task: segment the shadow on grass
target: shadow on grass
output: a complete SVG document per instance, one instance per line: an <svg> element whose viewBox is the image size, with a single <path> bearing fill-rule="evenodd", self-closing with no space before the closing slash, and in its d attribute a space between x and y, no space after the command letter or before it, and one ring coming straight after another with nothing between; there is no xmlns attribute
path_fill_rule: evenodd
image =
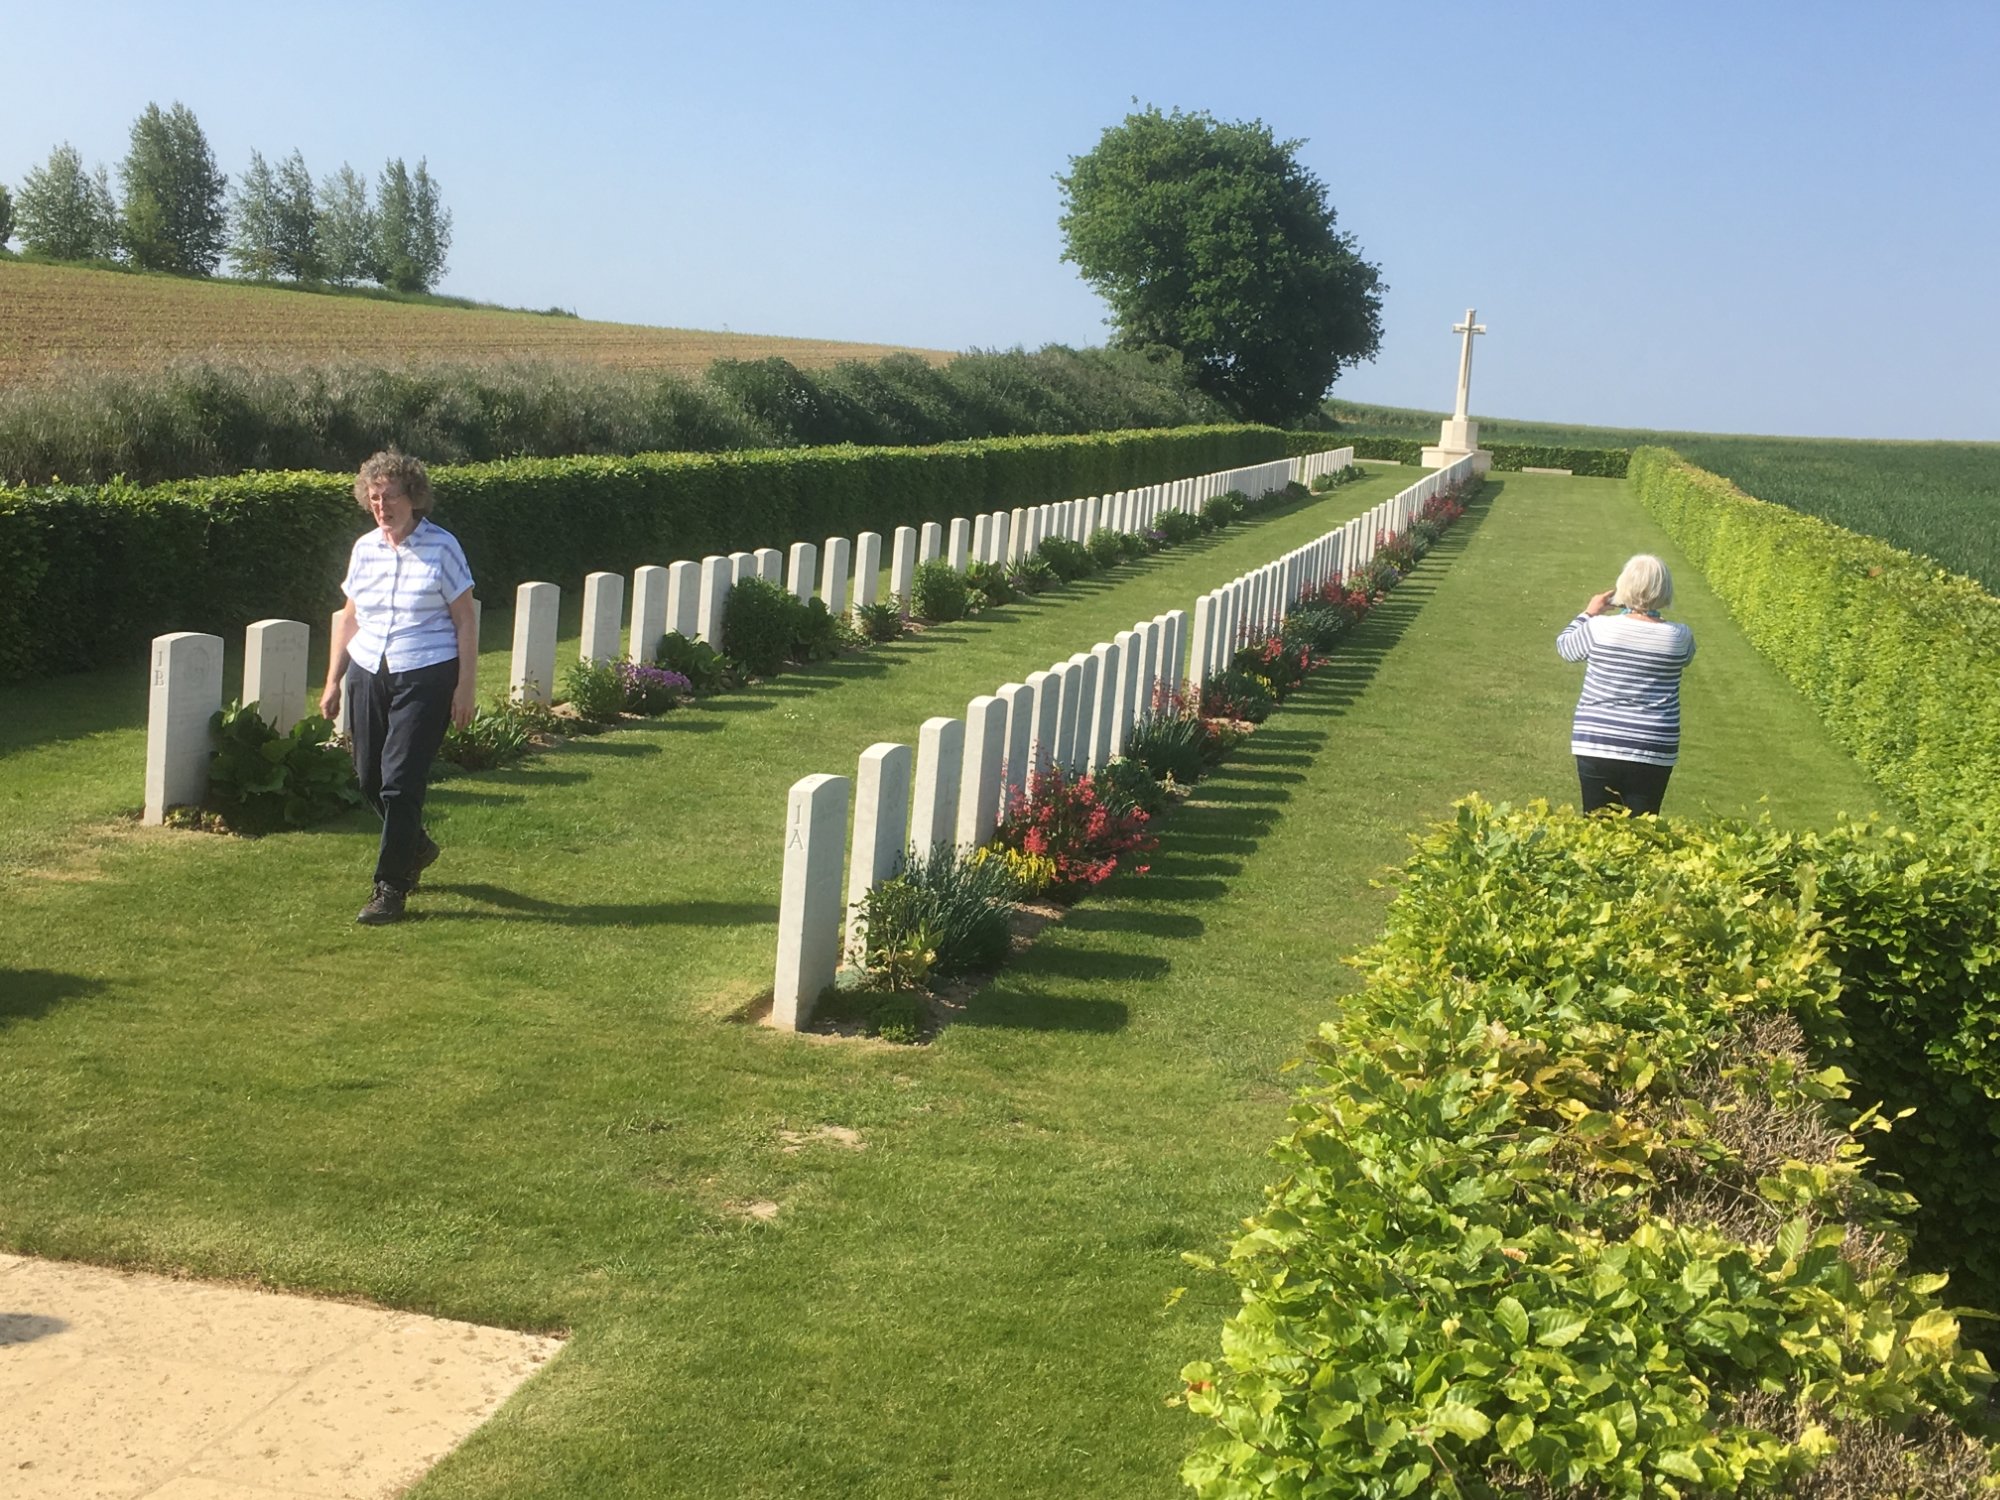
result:
<svg viewBox="0 0 2000 1500"><path fill-rule="evenodd" d="M778 912L776 904L741 902L669 902L638 904L572 904L544 900L485 883L425 884L424 893L448 895L479 904L485 909L459 910L425 910L420 914L425 921L528 921L581 926L626 926L681 925L721 927L756 926L776 923Z"/></svg>
<svg viewBox="0 0 2000 1500"><path fill-rule="evenodd" d="M0 1030L17 1021L39 1019L64 1001L96 995L105 988L104 981L89 977L37 969L0 969Z"/></svg>
<svg viewBox="0 0 2000 1500"><path fill-rule="evenodd" d="M1206 926L1193 909L1227 894L1230 880L1284 816L1284 809L1331 737L1324 721L1342 716L1373 679L1484 519L1497 486L1490 486L1417 569L1353 631L1281 709L1194 789L1193 797L1159 824L1159 843L1145 874L1123 874L1071 912L1024 956L1020 964L971 997L959 1025L1106 1032L1125 1025L1127 1006L1091 992L1095 986L1160 980L1171 971L1171 960L1157 954L1119 950L1096 935L1130 934L1142 943L1200 939Z"/></svg>

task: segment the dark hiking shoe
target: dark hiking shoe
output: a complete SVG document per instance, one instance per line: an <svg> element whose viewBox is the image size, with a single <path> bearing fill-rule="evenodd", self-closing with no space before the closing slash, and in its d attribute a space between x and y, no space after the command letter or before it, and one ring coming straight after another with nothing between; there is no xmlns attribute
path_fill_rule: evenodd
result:
<svg viewBox="0 0 2000 1500"><path fill-rule="evenodd" d="M441 849L428 834L427 830L420 830L420 840L408 891L413 892L418 889L423 873L440 857Z"/></svg>
<svg viewBox="0 0 2000 1500"><path fill-rule="evenodd" d="M356 922L363 925L388 925L404 919L406 897L404 893L385 883L377 882L373 896L357 915Z"/></svg>

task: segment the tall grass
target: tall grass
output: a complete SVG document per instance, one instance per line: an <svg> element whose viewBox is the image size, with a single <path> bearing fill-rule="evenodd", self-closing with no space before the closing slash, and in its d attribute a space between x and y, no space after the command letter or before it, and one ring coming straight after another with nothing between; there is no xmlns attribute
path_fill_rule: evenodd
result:
<svg viewBox="0 0 2000 1500"><path fill-rule="evenodd" d="M396 446L437 463L656 451L705 451L831 443L926 444L955 439L1188 425L1227 419L1220 407L1188 386L1175 368L1123 354L1051 346L1040 351L972 352L939 369L912 355L804 371L781 359L719 360L702 379L568 362L520 361L395 366L349 362L279 368L183 361L155 373L93 372L0 392L0 482L99 482L120 474L140 483L272 469L346 470L377 449Z"/></svg>

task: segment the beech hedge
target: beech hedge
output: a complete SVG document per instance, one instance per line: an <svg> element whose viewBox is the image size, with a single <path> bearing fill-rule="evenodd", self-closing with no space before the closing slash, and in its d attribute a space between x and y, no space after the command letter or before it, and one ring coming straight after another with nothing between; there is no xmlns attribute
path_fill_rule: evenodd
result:
<svg viewBox="0 0 2000 1500"><path fill-rule="evenodd" d="M1276 428L1236 425L966 441L927 447L830 447L744 452L512 460L433 469L437 519L465 545L484 600L504 604L520 582L538 578L578 589L585 574L874 530L1135 487L1284 457L1287 436ZM282 471L140 486L51 485L0 490L0 680L126 661L153 635L172 630L232 631L259 617L298 618L316 626L339 602L338 585L352 541L365 526L345 474Z"/></svg>
<svg viewBox="0 0 2000 1500"><path fill-rule="evenodd" d="M1760 501L1664 448L1646 447L1636 452L1631 473L1636 494L1726 603L1739 627L1813 705L1830 733L1929 826L1956 826L2000 833L2000 603L1972 579L1949 573L1929 560L1807 514Z"/></svg>
<svg viewBox="0 0 2000 1500"><path fill-rule="evenodd" d="M1219 1265L1241 1294L1217 1360L1187 1366L1181 1400L1214 1423L1182 1472L1202 1497L1961 1495L1983 1494L1996 1471L1985 1395L1993 1377L1939 1298L1947 1277L1911 1274L1899 1219L1909 1200L1870 1171L1866 1150L1889 1124L1830 1056L1849 1046L1840 938L1813 900L1820 853L1767 826L1689 824L1490 807L1474 798L1419 845L1379 945L1359 960L1368 982L1323 1029L1276 1157L1285 1173Z"/></svg>
<svg viewBox="0 0 2000 1500"><path fill-rule="evenodd" d="M1510 472L1532 467L1568 469L1576 476L1626 478L1631 450L1520 444L1489 443L1481 445L1492 454L1495 472ZM1415 439L1381 436L1351 436L1338 432L1297 432L1288 434L1293 455L1352 445L1358 458L1388 460L1413 465L1420 464L1425 443Z"/></svg>

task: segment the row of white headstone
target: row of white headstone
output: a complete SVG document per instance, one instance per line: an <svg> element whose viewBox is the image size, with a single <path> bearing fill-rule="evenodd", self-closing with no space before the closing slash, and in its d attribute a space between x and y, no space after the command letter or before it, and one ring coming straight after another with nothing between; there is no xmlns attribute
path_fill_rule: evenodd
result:
<svg viewBox="0 0 2000 1500"><path fill-rule="evenodd" d="M856 958L865 937L857 923L869 891L900 873L912 851L922 858L949 842L962 854L986 844L1032 773L1055 765L1071 773L1093 772L1124 753L1130 732L1187 685L1193 695L1228 666L1238 648L1279 628L1292 606L1324 582L1362 568L1382 542L1404 531L1432 497L1474 476L1471 456L1429 475L1363 515L1198 599L1190 634L1188 612L1173 610L987 696L971 699L964 718L932 718L921 726L914 761L908 744L880 742L862 752L855 777L815 773L796 782L788 792L772 1022L783 1030L805 1025L819 996L834 982L843 951ZM855 801L852 837L847 841L849 796Z"/></svg>
<svg viewBox="0 0 2000 1500"><path fill-rule="evenodd" d="M961 573L973 561L1007 565L1031 555L1051 535L1083 541L1098 529L1141 532L1170 509L1197 511L1211 498L1235 489L1258 495L1283 486L1324 461L1352 462L1352 448L1175 480L1115 494L994 512L894 531L890 593L907 609L916 565L942 558ZM730 589L751 576L785 586L802 601L818 596L835 615L878 602L883 538L872 531L854 537L794 543L787 554L774 547L638 568L632 576L628 658L646 662L669 629L723 650L723 623ZM223 696L223 641L212 634L174 631L153 641L143 822L158 825L172 806L200 801L205 794L212 741L209 726ZM299 621L265 620L248 627L241 703L252 704L281 734L290 731L307 704L307 627ZM516 594L508 691L527 701L548 702L553 694L561 590L551 582L521 583ZM623 575L599 570L585 577L579 657L588 661L619 660L626 589Z"/></svg>

